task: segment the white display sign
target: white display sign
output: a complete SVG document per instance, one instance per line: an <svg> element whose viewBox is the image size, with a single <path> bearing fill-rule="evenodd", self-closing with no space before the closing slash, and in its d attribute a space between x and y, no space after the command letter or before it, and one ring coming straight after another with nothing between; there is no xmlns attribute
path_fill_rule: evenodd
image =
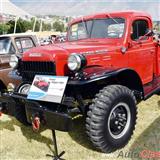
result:
<svg viewBox="0 0 160 160"><path fill-rule="evenodd" d="M59 103L61 103L64 93L68 79L68 77L62 76L58 76L36 75L34 79L28 95L27 98L27 99L43 101Z"/></svg>

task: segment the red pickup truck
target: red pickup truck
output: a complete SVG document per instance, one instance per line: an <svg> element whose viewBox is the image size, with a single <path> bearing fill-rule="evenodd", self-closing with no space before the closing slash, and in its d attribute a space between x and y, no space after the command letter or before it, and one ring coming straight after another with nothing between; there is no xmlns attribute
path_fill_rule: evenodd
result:
<svg viewBox="0 0 160 160"><path fill-rule="evenodd" d="M135 128L137 116L137 103L147 99L154 94L160 94L160 44L158 39L154 39L154 34L152 30L152 22L151 17L147 13L134 11L127 11L123 12L105 13L87 16L76 19L69 24L67 37L67 41L63 43L41 47L34 48L24 54L21 61L17 64L15 61L15 70L22 79L22 84L12 92L3 94L3 99L7 102L2 104L1 110L4 111L8 110L8 114L15 115L18 120L25 124L28 123L32 124L33 120L38 117L41 123L50 129L55 129L63 131L69 131L72 127L72 120L71 113L76 111L86 117L86 131L93 144L102 151L107 153L123 147L127 144L131 137ZM37 101L27 99L28 92L35 75L40 75L67 76L68 79L61 104ZM12 101L16 105L9 105Z"/></svg>

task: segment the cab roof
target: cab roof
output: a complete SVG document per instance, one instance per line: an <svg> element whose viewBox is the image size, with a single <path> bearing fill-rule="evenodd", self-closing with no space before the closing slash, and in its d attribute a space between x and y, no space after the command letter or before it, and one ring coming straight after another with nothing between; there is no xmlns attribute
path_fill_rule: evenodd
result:
<svg viewBox="0 0 160 160"><path fill-rule="evenodd" d="M126 17L126 18L131 16L134 17L138 16L147 17L151 18L151 17L148 13L140 11L128 10L130 11L126 11L112 12L107 12L95 14L90 15L86 16L79 17L72 21L70 24L73 24L81 21L84 20L84 21L92 19L97 19L109 17L111 16L112 17Z"/></svg>

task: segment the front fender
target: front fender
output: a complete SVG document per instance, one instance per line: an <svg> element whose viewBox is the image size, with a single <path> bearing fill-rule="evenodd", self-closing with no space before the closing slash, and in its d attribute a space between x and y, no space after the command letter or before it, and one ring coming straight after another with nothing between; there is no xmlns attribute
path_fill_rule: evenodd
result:
<svg viewBox="0 0 160 160"><path fill-rule="evenodd" d="M70 80L68 83L68 85L73 87L78 86L81 88L82 87L89 86L94 87L98 87L96 86L103 83L104 84L104 85L113 84L119 84L125 86L134 91L137 91L144 96L143 85L139 75L132 69L128 68L124 68L114 69L116 68L108 69L101 68L97 69L93 69L93 72L91 72L87 74L85 74L83 78L84 79L80 78L76 80ZM102 83L98 83L101 82L103 82Z"/></svg>
<svg viewBox="0 0 160 160"><path fill-rule="evenodd" d="M8 77L12 79L19 80L21 81L22 79L22 77L18 75L18 74L17 70L12 70L8 73Z"/></svg>
<svg viewBox="0 0 160 160"><path fill-rule="evenodd" d="M90 77L90 79L84 80L71 80L67 83L70 85L83 85L87 84L101 80L104 80L110 77L115 76L117 75L117 71L112 71L114 72L110 72L104 75L99 76L101 75L99 75Z"/></svg>
<svg viewBox="0 0 160 160"><path fill-rule="evenodd" d="M93 67L85 69L83 71L83 78L80 78L80 77L76 80L71 80L67 83L70 85L83 85L98 81L108 79L106 78L112 77L118 75L118 73L122 72L123 71L127 69L117 69L113 68L109 69L108 67L108 69L97 66L95 66L92 68ZM82 74L78 75L81 76L81 75Z"/></svg>

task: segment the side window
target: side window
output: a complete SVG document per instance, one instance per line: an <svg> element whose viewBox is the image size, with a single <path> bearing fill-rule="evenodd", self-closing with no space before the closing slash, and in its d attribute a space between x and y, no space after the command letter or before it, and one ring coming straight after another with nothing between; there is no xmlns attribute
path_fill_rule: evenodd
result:
<svg viewBox="0 0 160 160"><path fill-rule="evenodd" d="M145 20L137 20L133 22L132 27L131 35L131 39L135 41L139 39L139 37L144 36L146 34L148 27L149 29L148 22Z"/></svg>
<svg viewBox="0 0 160 160"><path fill-rule="evenodd" d="M16 45L17 47L19 52L22 53L23 52L21 44L19 40L16 40Z"/></svg>
<svg viewBox="0 0 160 160"><path fill-rule="evenodd" d="M12 54L16 52L15 48L14 47L10 38L8 37L1 37L0 40L0 54Z"/></svg>
<svg viewBox="0 0 160 160"><path fill-rule="evenodd" d="M12 43L11 44L9 51L10 54L15 54L16 52L16 51Z"/></svg>
<svg viewBox="0 0 160 160"><path fill-rule="evenodd" d="M26 38L21 40L21 44L23 49L23 53L24 52L29 49L34 47L33 41L29 38Z"/></svg>
<svg viewBox="0 0 160 160"><path fill-rule="evenodd" d="M17 39L16 40L16 44L18 49L20 53L22 53L26 51L31 48L35 47L35 46L31 38L19 38Z"/></svg>

